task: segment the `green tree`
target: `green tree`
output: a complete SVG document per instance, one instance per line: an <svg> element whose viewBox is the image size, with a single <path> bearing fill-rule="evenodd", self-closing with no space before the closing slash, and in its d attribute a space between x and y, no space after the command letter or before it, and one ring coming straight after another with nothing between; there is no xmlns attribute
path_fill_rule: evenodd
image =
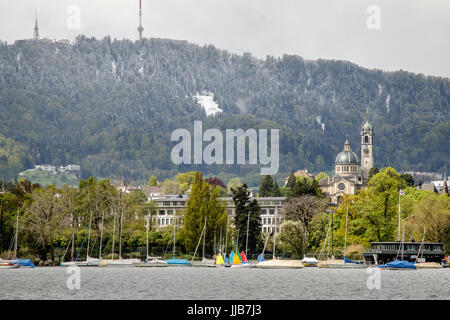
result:
<svg viewBox="0 0 450 320"><path fill-rule="evenodd" d="M203 180L202 173L196 172L189 199L187 202L187 207L183 221L183 229L181 234L186 250L193 252L196 246L203 229L206 218L206 234L205 239L206 247L206 251L210 253L214 252L213 244L215 231L218 235L221 230L225 230L227 215L224 204L219 201L219 192L216 187L211 185Z"/></svg>
<svg viewBox="0 0 450 320"><path fill-rule="evenodd" d="M321 172L314 177L314 178L319 184L321 180L325 178L327 179L329 178L328 174L324 172Z"/></svg>
<svg viewBox="0 0 450 320"><path fill-rule="evenodd" d="M294 174L294 172L292 169L291 171L286 184L286 187L290 188L292 190L295 186L296 182L296 178Z"/></svg>
<svg viewBox="0 0 450 320"><path fill-rule="evenodd" d="M157 180L156 176L152 175L149 179L147 185L150 186L157 186Z"/></svg>
<svg viewBox="0 0 450 320"><path fill-rule="evenodd" d="M414 179L411 174L407 173L401 173L400 176L406 183L408 186L413 187L414 185Z"/></svg>
<svg viewBox="0 0 450 320"><path fill-rule="evenodd" d="M269 197L273 196L273 182L274 184L272 176L268 175L265 175L259 187L258 196L261 197Z"/></svg>
<svg viewBox="0 0 450 320"><path fill-rule="evenodd" d="M322 192L320 187L318 183L315 179L305 178L307 177L299 176L301 177L297 177L297 180L293 189L292 190L291 197L298 197L302 195L312 195L318 197L322 197Z"/></svg>
<svg viewBox="0 0 450 320"><path fill-rule="evenodd" d="M257 199L250 200L250 193L246 184L244 184L236 189L232 189L233 195L233 199L235 206L235 210L234 225L237 231L239 229L239 236L238 241L239 245L239 249L244 249L247 241L247 223L248 225L248 253L256 253L261 241L261 223L260 208L256 200Z"/></svg>
<svg viewBox="0 0 450 320"><path fill-rule="evenodd" d="M371 169L370 167L369 174L369 180L375 175L378 173L379 173L379 169L375 166L374 165Z"/></svg>

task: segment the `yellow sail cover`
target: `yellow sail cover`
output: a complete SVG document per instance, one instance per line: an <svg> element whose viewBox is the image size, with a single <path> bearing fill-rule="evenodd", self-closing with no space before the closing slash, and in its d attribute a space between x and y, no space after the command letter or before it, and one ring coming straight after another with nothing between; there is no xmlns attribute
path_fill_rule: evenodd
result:
<svg viewBox="0 0 450 320"><path fill-rule="evenodd" d="M216 258L216 265L224 264L224 261L222 255L221 256L220 252Z"/></svg>
<svg viewBox="0 0 450 320"><path fill-rule="evenodd" d="M233 264L241 264L241 260L239 258L239 254L234 254L233 257Z"/></svg>

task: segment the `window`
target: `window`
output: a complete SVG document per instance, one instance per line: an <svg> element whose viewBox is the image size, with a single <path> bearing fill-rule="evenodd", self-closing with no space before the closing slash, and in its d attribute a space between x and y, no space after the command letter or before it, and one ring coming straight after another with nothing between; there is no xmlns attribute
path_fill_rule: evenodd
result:
<svg viewBox="0 0 450 320"><path fill-rule="evenodd" d="M169 210L167 210L167 214L169 215L173 215L173 210L171 209Z"/></svg>
<svg viewBox="0 0 450 320"><path fill-rule="evenodd" d="M159 210L159 215L165 215L165 210Z"/></svg>
<svg viewBox="0 0 450 320"><path fill-rule="evenodd" d="M166 206L170 206L170 202L164 202L163 205Z"/></svg>
<svg viewBox="0 0 450 320"><path fill-rule="evenodd" d="M369 143L369 138L370 137L366 136L365 135L364 140L365 143Z"/></svg>
<svg viewBox="0 0 450 320"><path fill-rule="evenodd" d="M272 215L275 213L275 209L269 209L269 214Z"/></svg>
<svg viewBox="0 0 450 320"><path fill-rule="evenodd" d="M261 209L261 215L263 215L267 214L267 209Z"/></svg>
<svg viewBox="0 0 450 320"><path fill-rule="evenodd" d="M271 224L272 219L271 218L267 218L267 224Z"/></svg>

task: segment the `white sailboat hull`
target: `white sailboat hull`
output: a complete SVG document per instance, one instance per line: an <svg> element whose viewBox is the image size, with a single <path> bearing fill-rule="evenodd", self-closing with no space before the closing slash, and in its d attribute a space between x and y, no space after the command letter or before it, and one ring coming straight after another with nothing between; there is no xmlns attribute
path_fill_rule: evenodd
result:
<svg viewBox="0 0 450 320"><path fill-rule="evenodd" d="M304 266L300 260L290 260L272 259L274 260L269 260L260 262L255 265L256 268L269 269L297 269L304 268Z"/></svg>

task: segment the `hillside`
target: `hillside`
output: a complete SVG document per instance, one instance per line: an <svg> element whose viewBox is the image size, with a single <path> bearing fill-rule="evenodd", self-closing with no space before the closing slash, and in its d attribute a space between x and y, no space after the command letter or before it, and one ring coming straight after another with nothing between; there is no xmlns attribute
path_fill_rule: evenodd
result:
<svg viewBox="0 0 450 320"><path fill-rule="evenodd" d="M34 164L45 163L56 165L74 163L82 165L82 178L89 176L120 177L144 181L153 173L160 178L174 175L177 171L200 170L206 173L226 172L243 176L250 172L260 172L256 166L175 166L170 159L170 152L175 143L170 142L170 133L177 128L192 129L194 120L203 120L203 128L279 128L280 132L280 173L303 167L315 172L333 170L334 157L342 148L347 132L354 151L359 155L359 130L369 109L368 117L375 129L375 166L393 166L399 170L441 171L450 167L448 152L450 97L450 82L448 78L427 77L402 71L392 72L365 69L349 62L324 60L308 61L296 56L268 57L262 61L248 54L235 55L211 46L199 46L183 41L147 39L141 43L128 40L111 40L108 36L101 40L79 36L74 45L25 41L17 41L14 45L0 44L0 133L9 144L8 150L0 150L0 175L10 177ZM209 117L194 97L199 92L211 92L222 113Z"/></svg>

